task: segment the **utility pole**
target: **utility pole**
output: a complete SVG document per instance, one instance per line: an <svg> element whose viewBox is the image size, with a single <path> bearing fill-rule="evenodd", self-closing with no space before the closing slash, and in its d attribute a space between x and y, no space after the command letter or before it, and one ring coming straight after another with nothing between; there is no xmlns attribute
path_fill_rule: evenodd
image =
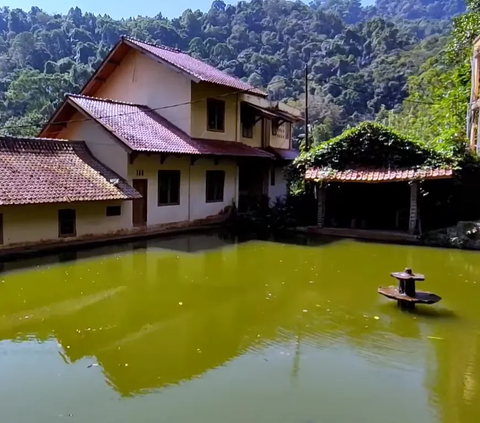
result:
<svg viewBox="0 0 480 423"><path fill-rule="evenodd" d="M305 113L304 111L305 117L305 151L309 151L309 115L308 96L309 94L308 89L308 61L305 65Z"/></svg>

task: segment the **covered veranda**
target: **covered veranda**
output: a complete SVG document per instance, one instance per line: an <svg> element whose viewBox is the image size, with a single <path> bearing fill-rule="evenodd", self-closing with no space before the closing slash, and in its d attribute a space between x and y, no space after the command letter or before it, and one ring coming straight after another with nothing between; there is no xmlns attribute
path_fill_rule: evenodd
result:
<svg viewBox="0 0 480 423"><path fill-rule="evenodd" d="M415 240L422 232L422 224L420 210L421 186L424 181L441 180L453 178L453 172L451 168L425 169L349 169L340 171L322 168L313 168L306 171L306 180L316 182L316 193L318 204L317 226L311 229L316 233L383 240Z"/></svg>

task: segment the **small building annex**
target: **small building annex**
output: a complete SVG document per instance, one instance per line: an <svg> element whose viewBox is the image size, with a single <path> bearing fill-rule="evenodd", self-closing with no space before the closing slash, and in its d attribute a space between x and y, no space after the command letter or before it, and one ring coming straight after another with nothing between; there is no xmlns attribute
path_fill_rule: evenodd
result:
<svg viewBox="0 0 480 423"><path fill-rule="evenodd" d="M106 233L115 233L123 230L128 224L124 210L129 208L131 201L140 198L140 194L116 173L96 160L92 155L85 143L49 139L0 137L0 220L0 246L5 247L23 246L34 243L49 243L77 237L87 238Z"/></svg>

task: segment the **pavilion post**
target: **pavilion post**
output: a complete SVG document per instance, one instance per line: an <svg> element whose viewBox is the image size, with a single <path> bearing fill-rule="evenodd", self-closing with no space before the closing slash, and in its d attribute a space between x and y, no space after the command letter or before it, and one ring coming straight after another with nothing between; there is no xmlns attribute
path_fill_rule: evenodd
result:
<svg viewBox="0 0 480 423"><path fill-rule="evenodd" d="M417 229L418 215L418 182L412 182L410 189L410 205L409 224L409 228L408 233L414 235Z"/></svg>
<svg viewBox="0 0 480 423"><path fill-rule="evenodd" d="M317 220L317 227L322 228L325 226L325 212L326 188L322 185L318 185L317 188L318 211Z"/></svg>

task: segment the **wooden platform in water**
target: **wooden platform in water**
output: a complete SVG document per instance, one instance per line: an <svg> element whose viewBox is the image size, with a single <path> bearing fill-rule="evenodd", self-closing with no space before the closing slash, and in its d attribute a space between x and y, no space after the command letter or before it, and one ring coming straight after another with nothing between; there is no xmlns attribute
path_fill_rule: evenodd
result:
<svg viewBox="0 0 480 423"><path fill-rule="evenodd" d="M391 286L389 287L382 287L378 288L378 293L386 297L394 300L401 301L409 302L419 304L434 304L440 301L441 297L429 292L420 291L416 291L415 297L411 297L400 293L397 287Z"/></svg>
<svg viewBox="0 0 480 423"><path fill-rule="evenodd" d="M299 232L312 234L332 236L361 239L388 242L396 242L421 243L418 236L409 234L405 232L395 231L383 231L362 229L342 228L331 228L323 227L325 228L313 227L297 228Z"/></svg>

